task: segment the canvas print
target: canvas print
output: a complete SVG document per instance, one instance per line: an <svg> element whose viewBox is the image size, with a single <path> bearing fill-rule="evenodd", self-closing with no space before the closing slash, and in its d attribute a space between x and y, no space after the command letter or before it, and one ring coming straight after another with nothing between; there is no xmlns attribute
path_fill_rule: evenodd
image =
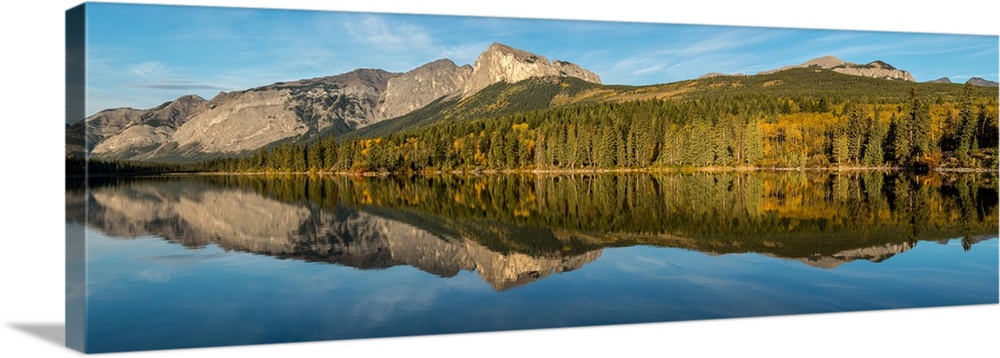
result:
<svg viewBox="0 0 1000 358"><path fill-rule="evenodd" d="M66 148L67 346L86 352L112 352L859 311L998 303L998 36L662 24L237 8L87 3L66 11Z"/></svg>

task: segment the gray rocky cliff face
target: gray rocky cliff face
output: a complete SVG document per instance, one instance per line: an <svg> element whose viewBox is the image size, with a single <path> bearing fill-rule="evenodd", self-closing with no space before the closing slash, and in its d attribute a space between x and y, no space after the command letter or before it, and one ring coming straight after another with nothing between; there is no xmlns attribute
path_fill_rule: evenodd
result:
<svg viewBox="0 0 1000 358"><path fill-rule="evenodd" d="M459 67L446 58L428 63L392 79L388 81L387 88L381 104L377 109L376 118L380 120L398 117L419 109L434 101L443 97L453 96L462 92L473 71L472 67L467 65Z"/></svg>
<svg viewBox="0 0 1000 358"><path fill-rule="evenodd" d="M209 154L233 154L251 151L279 140L320 134L326 132L343 133L373 123L376 117L376 109L386 88L387 82L398 74L380 70L360 69L342 75L290 82L283 82L239 92L223 93L209 101L207 108L191 117L188 122L175 132L166 143L149 154L147 158Z"/></svg>
<svg viewBox="0 0 1000 358"><path fill-rule="evenodd" d="M104 139L120 133L132 125L139 123L140 118L145 111L131 108L118 108L101 111L69 127L66 131L66 157L82 157L89 153Z"/></svg>
<svg viewBox="0 0 1000 358"><path fill-rule="evenodd" d="M835 72L858 76L867 77L907 81L911 82L915 82L915 80L909 72L896 69L877 68L855 67L841 67L831 69Z"/></svg>
<svg viewBox="0 0 1000 358"><path fill-rule="evenodd" d="M107 136L92 148L91 155L98 158L131 159L157 147L168 141L175 131L183 125L192 115L201 112L206 106L207 101L200 97L192 95L187 95L152 109L140 113L138 121L134 121L116 133Z"/></svg>
<svg viewBox="0 0 1000 358"><path fill-rule="evenodd" d="M212 100L209 109L195 115L187 125L177 131L170 140L172 145L188 151L234 153L248 151L278 140L292 136L305 134L308 130L307 124L300 121L294 110L292 95L289 90L273 89L254 90L218 96ZM153 157L163 154L154 152Z"/></svg>
<svg viewBox="0 0 1000 358"><path fill-rule="evenodd" d="M473 67L473 72L463 92L463 96L471 95L492 84L500 82L513 83L533 77L555 76L574 77L590 82L601 83L599 76L576 65L567 62L559 61L550 62L547 58L501 44L494 43L478 57Z"/></svg>

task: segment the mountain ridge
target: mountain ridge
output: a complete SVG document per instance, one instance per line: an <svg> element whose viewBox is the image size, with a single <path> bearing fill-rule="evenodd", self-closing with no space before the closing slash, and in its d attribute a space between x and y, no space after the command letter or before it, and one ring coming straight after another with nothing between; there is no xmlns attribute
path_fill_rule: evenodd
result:
<svg viewBox="0 0 1000 358"><path fill-rule="evenodd" d="M362 68L336 75L269 84L239 91L221 92L208 101L196 96L183 96L148 110L125 108L104 110L67 128L67 157L81 157L87 154L99 159L131 160L169 162L192 161L246 154L259 149L289 142L308 143L322 137L356 133L366 136L366 127L386 123L371 128L377 133L419 126L443 119L464 119L502 114L515 110L532 110L587 101L614 101L670 98L701 88L693 84L722 80L742 81L793 69L830 71L842 74L903 82L915 82L909 73L880 60L860 65L832 56L815 58L796 66L787 66L753 75L710 73L685 82L693 85L608 86L601 83L600 76L573 63L549 58L494 42L480 54L473 65L458 65L446 58L434 60L403 73L388 72L380 69ZM975 78L968 81L987 86L997 86L995 82ZM182 109L160 114L166 107Z"/></svg>
<svg viewBox="0 0 1000 358"><path fill-rule="evenodd" d="M768 74L793 68L810 68L825 69L845 74L858 76L915 82L914 78L908 71L900 70L889 64L880 60L875 60L866 64L862 65L846 61L830 55L812 59L799 65L786 66L773 70L760 72L759 74Z"/></svg>
<svg viewBox="0 0 1000 358"><path fill-rule="evenodd" d="M971 77L967 82L975 86L986 87L996 87L1000 86L999 82L987 80L979 77Z"/></svg>
<svg viewBox="0 0 1000 358"><path fill-rule="evenodd" d="M139 117L148 116L171 103L184 103L189 96L185 96L152 109L144 110L127 108L103 110L67 128L67 157L81 158L87 155L102 159L160 161L194 160L245 153L282 141L304 141L326 135L347 133L381 121L410 113L444 97L468 97L496 82L513 83L527 78L548 76L575 77L600 84L599 76L572 63L559 60L551 62L545 57L495 42L481 54L474 65L457 66L449 59L434 60L404 73L395 73L377 69L358 69L337 75L270 84L239 91L221 92L210 99L155 123L170 123L166 126L144 124Z"/></svg>

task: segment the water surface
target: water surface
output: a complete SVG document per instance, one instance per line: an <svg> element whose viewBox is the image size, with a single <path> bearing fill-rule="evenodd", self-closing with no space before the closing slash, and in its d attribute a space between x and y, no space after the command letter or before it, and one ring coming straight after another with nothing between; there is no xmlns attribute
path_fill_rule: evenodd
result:
<svg viewBox="0 0 1000 358"><path fill-rule="evenodd" d="M106 181L68 187L68 227L86 230L87 270L86 275L87 351L100 352L646 322L998 303L997 182L994 174L789 173L530 175L508 175L359 178L333 177L180 177Z"/></svg>

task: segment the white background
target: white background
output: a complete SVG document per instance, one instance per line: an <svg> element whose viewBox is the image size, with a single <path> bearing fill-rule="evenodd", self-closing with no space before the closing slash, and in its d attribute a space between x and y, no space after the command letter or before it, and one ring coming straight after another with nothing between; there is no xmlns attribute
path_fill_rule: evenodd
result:
<svg viewBox="0 0 1000 358"><path fill-rule="evenodd" d="M492 357L531 356L727 356L731 355L806 356L929 356L962 357L997 356L1000 327L1000 305L706 321L494 333L180 350L117 354L113 356L146 357L213 357L225 354L245 357L378 356ZM62 325L64 319L63 118L64 95L63 82L64 11L79 3L71 1L9 1L1 13L2 55L0 141L3 213L0 217L2 277L2 322L0 326L0 357L73 356L78 354L29 332L22 327ZM320 6L309 1L133 1L139 3L184 4L524 17L871 30L980 34L998 35L997 7L984 1L957 0L934 2L933 8L908 1L696 1L682 5L654 5L634 0L618 0L602 2L494 0L483 6L476 1L328 1Z"/></svg>

